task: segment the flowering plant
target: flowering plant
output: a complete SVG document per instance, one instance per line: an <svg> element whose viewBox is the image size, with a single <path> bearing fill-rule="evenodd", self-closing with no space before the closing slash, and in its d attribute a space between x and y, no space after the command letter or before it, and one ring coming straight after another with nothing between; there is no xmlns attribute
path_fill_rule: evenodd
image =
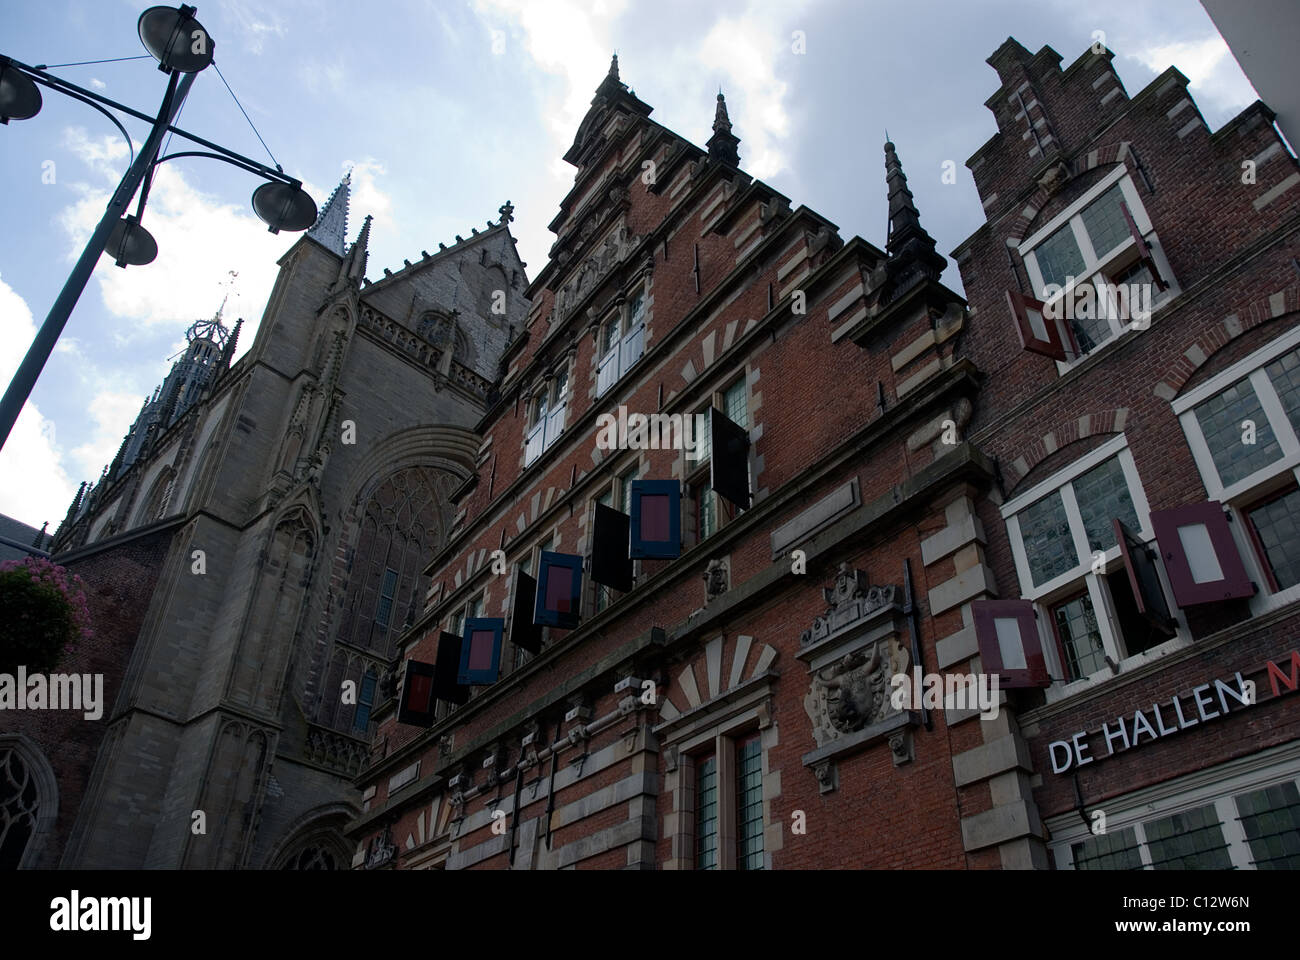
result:
<svg viewBox="0 0 1300 960"><path fill-rule="evenodd" d="M43 558L29 557L0 564L0 672L14 673L19 664L34 672L47 672L73 650L78 639L89 639L92 635L90 610L83 581L63 567Z"/></svg>

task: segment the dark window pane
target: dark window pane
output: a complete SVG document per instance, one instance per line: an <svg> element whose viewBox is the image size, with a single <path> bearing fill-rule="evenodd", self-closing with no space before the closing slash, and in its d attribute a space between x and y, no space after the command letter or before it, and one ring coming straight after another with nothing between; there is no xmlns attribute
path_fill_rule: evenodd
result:
<svg viewBox="0 0 1300 960"><path fill-rule="evenodd" d="M1185 869L1232 869L1233 867L1217 816L1214 805L1207 805L1168 816L1144 825L1152 868L1156 870Z"/></svg>
<svg viewBox="0 0 1300 960"><path fill-rule="evenodd" d="M1084 269L1084 261L1074 236L1071 225L1068 221L1064 226L1059 229L1035 248L1034 252L1045 287L1053 283L1065 286L1068 278L1081 276Z"/></svg>
<svg viewBox="0 0 1300 960"><path fill-rule="evenodd" d="M754 736L737 746L737 804L738 808L737 829L737 868L744 870L763 869L762 759L760 737Z"/></svg>
<svg viewBox="0 0 1300 960"><path fill-rule="evenodd" d="M563 613L568 613L572 612L571 598L573 589L573 576L574 572L572 568L553 564L548 568L546 598L545 604L547 609Z"/></svg>
<svg viewBox="0 0 1300 960"><path fill-rule="evenodd" d="M1281 590L1300 583L1300 487L1274 500L1250 511L1249 518L1255 529L1269 565Z"/></svg>
<svg viewBox="0 0 1300 960"><path fill-rule="evenodd" d="M1107 254L1113 250L1131 235L1120 206L1124 199L1120 184L1116 183L1083 211L1081 217L1085 228L1099 260L1104 260Z"/></svg>
<svg viewBox="0 0 1300 960"><path fill-rule="evenodd" d="M490 669L492 664L492 656L495 643L495 632L490 630L476 630L471 633L471 649L468 661L468 669L472 671Z"/></svg>
<svg viewBox="0 0 1300 960"><path fill-rule="evenodd" d="M1253 865L1258 869L1300 869L1300 794L1294 781L1289 781L1238 796L1235 800L1243 831L1250 846Z"/></svg>
<svg viewBox="0 0 1300 960"><path fill-rule="evenodd" d="M747 405L747 393L745 381L741 379L727 389L724 395L724 401L723 410L727 417L739 426L745 429L749 429L749 423Z"/></svg>
<svg viewBox="0 0 1300 960"><path fill-rule="evenodd" d="M1223 485L1228 486L1277 460L1282 455L1275 436L1249 380L1243 379L1220 394L1196 406L1195 413ZM1255 443L1250 444L1243 441L1244 430L1242 423L1248 420L1255 424Z"/></svg>
<svg viewBox="0 0 1300 960"><path fill-rule="evenodd" d="M1142 870L1143 866L1134 828L1129 827L1116 832L1099 835L1071 845L1072 858L1076 870Z"/></svg>
<svg viewBox="0 0 1300 960"><path fill-rule="evenodd" d="M1064 649L1068 679L1073 680L1088 676L1105 666L1105 652L1090 596L1086 593L1053 608L1052 614L1057 634Z"/></svg>
<svg viewBox="0 0 1300 960"><path fill-rule="evenodd" d="M1300 348L1279 358L1265 369L1278 395L1282 405L1294 429L1300 433Z"/></svg>
<svg viewBox="0 0 1300 960"><path fill-rule="evenodd" d="M718 846L717 771L715 756L711 755L696 761L696 869L718 869L717 850Z"/></svg>
<svg viewBox="0 0 1300 960"><path fill-rule="evenodd" d="M1077 566L1080 561L1072 539L1063 502L1059 491L1053 493L1017 514L1022 539L1032 579L1035 585L1040 585Z"/></svg>
<svg viewBox="0 0 1300 960"><path fill-rule="evenodd" d="M1119 458L1111 458L1073 481L1073 485L1091 550L1105 550L1115 546L1112 518L1117 517L1134 531L1140 526Z"/></svg>
<svg viewBox="0 0 1300 960"><path fill-rule="evenodd" d="M1159 629L1138 611L1127 571L1121 569L1105 577L1115 610L1117 624L1123 640L1124 653L1129 656L1140 653L1168 639L1169 634Z"/></svg>

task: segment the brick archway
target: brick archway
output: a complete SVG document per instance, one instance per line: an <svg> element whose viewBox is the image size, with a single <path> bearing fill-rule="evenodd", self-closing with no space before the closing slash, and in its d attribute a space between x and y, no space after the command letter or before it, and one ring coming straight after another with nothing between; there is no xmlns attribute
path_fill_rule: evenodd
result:
<svg viewBox="0 0 1300 960"><path fill-rule="evenodd" d="M1122 141L1098 148L1079 157L1067 166L1071 176L1059 179L1050 186L1040 185L1029 198L1025 205L1010 223L1008 245L1017 247L1028 234L1028 229L1038 214L1058 191L1070 183L1072 179L1097 168L1122 162L1135 177L1139 173L1130 142Z"/></svg>
<svg viewBox="0 0 1300 960"><path fill-rule="evenodd" d="M1214 354L1247 331L1269 321L1300 310L1300 283L1296 283L1245 304L1237 311L1226 316L1199 337L1169 366L1161 379L1152 390L1155 395L1170 402L1176 397L1198 369Z"/></svg>
<svg viewBox="0 0 1300 960"><path fill-rule="evenodd" d="M1058 450L1076 441L1097 435L1123 432L1129 413L1128 407L1120 407L1111 410L1084 415L1080 417L1059 421L1039 437L1026 444L1017 459L1002 465L1002 474L1006 493L1010 494L1019 483L1026 476L1041 462Z"/></svg>

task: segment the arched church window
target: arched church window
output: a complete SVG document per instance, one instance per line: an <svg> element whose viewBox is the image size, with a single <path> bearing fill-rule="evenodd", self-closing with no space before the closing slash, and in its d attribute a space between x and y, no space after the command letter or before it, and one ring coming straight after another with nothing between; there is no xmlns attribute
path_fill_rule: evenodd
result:
<svg viewBox="0 0 1300 960"><path fill-rule="evenodd" d="M340 867L333 853L329 850L317 844L311 844L304 847L286 862L283 869L288 870L338 870Z"/></svg>
<svg viewBox="0 0 1300 960"><path fill-rule="evenodd" d="M0 870L16 870L22 862L24 854L37 829L41 798L35 775L21 755L11 746L0 745Z"/></svg>

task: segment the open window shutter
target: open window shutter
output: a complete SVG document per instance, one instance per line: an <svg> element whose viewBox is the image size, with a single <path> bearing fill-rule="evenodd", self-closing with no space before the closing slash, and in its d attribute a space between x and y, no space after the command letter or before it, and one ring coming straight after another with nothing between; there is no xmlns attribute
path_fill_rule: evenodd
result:
<svg viewBox="0 0 1300 960"><path fill-rule="evenodd" d="M681 529L680 483L676 480L634 480L631 485L630 556L634 558L675 558L681 554Z"/></svg>
<svg viewBox="0 0 1300 960"><path fill-rule="evenodd" d="M1232 536L1222 505L1215 500L1150 513L1151 521L1178 606L1182 607L1252 596L1256 591L1255 585L1250 581Z"/></svg>
<svg viewBox="0 0 1300 960"><path fill-rule="evenodd" d="M748 510L750 503L748 457L749 445L748 432L726 416L722 411L715 407L710 407L710 485L713 490L740 508Z"/></svg>
<svg viewBox="0 0 1300 960"><path fill-rule="evenodd" d="M513 604L510 623L509 638L514 645L531 653L540 652L542 640L542 631L534 621L534 610L537 582L528 574L520 569L516 569L512 594Z"/></svg>
<svg viewBox="0 0 1300 960"><path fill-rule="evenodd" d="M496 682L499 672L504 623L501 618L470 618L466 620L462 642L458 682L463 685L488 685Z"/></svg>
<svg viewBox="0 0 1300 960"><path fill-rule="evenodd" d="M1142 539L1118 518L1112 518L1113 527L1127 573L1138 611L1156 628L1170 635L1174 632L1173 622L1158 575L1153 552Z"/></svg>
<svg viewBox="0 0 1300 960"><path fill-rule="evenodd" d="M434 723L434 665L408 659L405 666L405 673L398 710L397 718L399 723L427 727Z"/></svg>
<svg viewBox="0 0 1300 960"><path fill-rule="evenodd" d="M1059 321L1046 315L1044 303L1015 291L1007 290L1007 301L1016 322L1016 327L1023 349L1064 362L1067 358L1064 339Z"/></svg>
<svg viewBox="0 0 1300 960"><path fill-rule="evenodd" d="M633 563L629 554L630 519L626 514L601 504L596 504L592 542L591 578L595 582L626 592L633 588Z"/></svg>
<svg viewBox="0 0 1300 960"><path fill-rule="evenodd" d="M528 430L526 445L526 463L531 463L542 453L544 446L547 418L543 415L534 426Z"/></svg>
<svg viewBox="0 0 1300 960"><path fill-rule="evenodd" d="M1169 286L1162 278L1149 248L1137 226L1126 203L1121 202L1121 209L1131 234L1135 242L1140 258L1146 265L1159 290L1166 290Z"/></svg>
<svg viewBox="0 0 1300 960"><path fill-rule="evenodd" d="M984 672L999 675L999 686L1005 688L1044 687L1052 683L1047 669L1033 606L1028 600L977 600L971 603L977 640Z"/></svg>
<svg viewBox="0 0 1300 960"><path fill-rule="evenodd" d="M434 698L458 705L462 705L468 701L470 691L468 686L461 685L458 680L463 642L461 635L445 632L440 632L435 668L434 685Z"/></svg>
<svg viewBox="0 0 1300 960"><path fill-rule="evenodd" d="M597 396L603 395L617 380L619 376L619 349L613 349L599 362L597 380Z"/></svg>
<svg viewBox="0 0 1300 960"><path fill-rule="evenodd" d="M538 623L564 629L575 629L579 624L583 558L577 555L543 552L540 560L534 621Z"/></svg>
<svg viewBox="0 0 1300 960"><path fill-rule="evenodd" d="M644 345L644 320L633 322L631 328L625 336L620 347L621 357L620 365L621 369L620 375L628 370L642 356Z"/></svg>

